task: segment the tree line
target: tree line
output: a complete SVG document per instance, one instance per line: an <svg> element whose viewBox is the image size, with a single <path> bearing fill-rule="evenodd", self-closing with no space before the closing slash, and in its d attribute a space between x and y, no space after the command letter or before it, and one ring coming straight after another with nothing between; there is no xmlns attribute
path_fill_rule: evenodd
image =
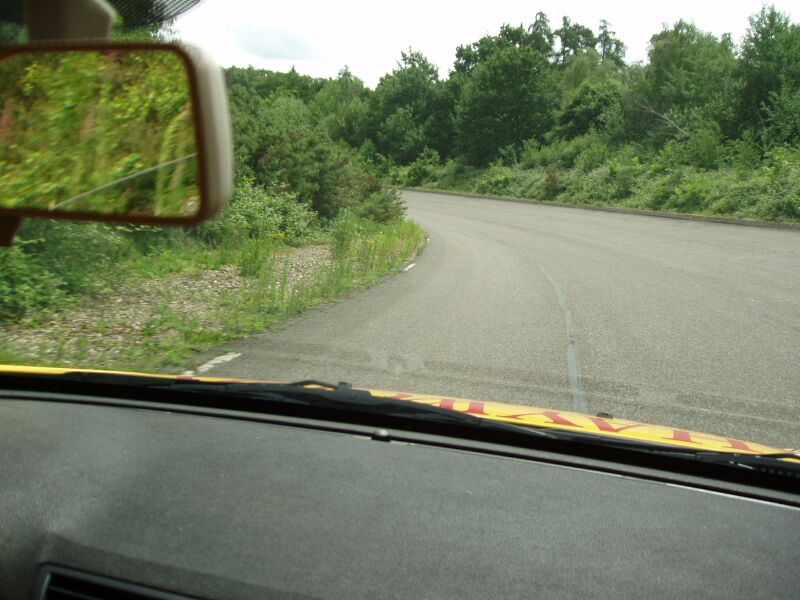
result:
<svg viewBox="0 0 800 600"><path fill-rule="evenodd" d="M800 27L773 7L765 7L751 17L745 38L737 46L729 35L715 36L682 19L651 36L646 62L626 63L624 43L606 20L593 29L564 16L557 27L540 11L529 25L503 25L498 33L458 47L447 78L419 51L402 52L397 66L371 90L346 67L333 79L237 68L227 70L235 122L243 123L235 139L242 172L269 171L295 183L299 196L320 194L329 182L323 173L311 173L308 166L345 160L331 147L355 149L369 171L395 184L428 185L557 200L619 204L643 208L708 212L766 219L793 220L800 218ZM267 108L253 109L256 96Z"/></svg>
<svg viewBox="0 0 800 600"><path fill-rule="evenodd" d="M463 158L469 165L482 166L511 153L519 154L530 139L539 144L577 137L594 130L603 133L610 144L638 142L658 149L670 141L706 136L720 142L745 139L762 154L775 146L797 146L800 136L800 27L771 6L750 17L750 27L738 48L728 34L718 38L683 19L651 36L647 63L625 63L625 45L606 20L595 31L564 16L560 27L552 27L546 15L540 12L529 26L503 25L498 33L456 48L456 60L446 79L419 51L403 52L396 69L382 78L374 90L367 89L347 71L319 86L325 100L316 103L326 113L324 120L333 139L344 139L353 146L374 145L375 150L399 164L409 164L428 147L444 158Z"/></svg>

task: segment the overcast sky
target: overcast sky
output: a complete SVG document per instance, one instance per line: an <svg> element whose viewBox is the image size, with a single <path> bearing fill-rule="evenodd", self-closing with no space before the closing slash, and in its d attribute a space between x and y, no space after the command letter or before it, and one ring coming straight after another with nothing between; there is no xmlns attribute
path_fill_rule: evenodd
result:
<svg viewBox="0 0 800 600"><path fill-rule="evenodd" d="M716 34L731 33L738 44L748 26L748 17L761 9L762 1L734 0L709 2L702 0L668 0L664 2L609 0L603 2L580 0L494 0L472 1L402 0L398 2L347 0L272 2L268 0L203 0L199 6L177 20L176 26L180 39L207 48L221 65L252 66L286 72L293 66L302 74L332 78L345 65L369 86L374 87L382 76L395 68L401 51L410 48L421 51L446 76L454 61L456 46L476 41L485 34L496 34L503 23L530 25L538 11L546 12L554 29L559 26L563 15L596 31L600 20L605 18L627 46L626 61L646 60L648 40L666 24L671 24L680 18L691 20L701 29ZM778 0L771 4L797 21L796 0Z"/></svg>

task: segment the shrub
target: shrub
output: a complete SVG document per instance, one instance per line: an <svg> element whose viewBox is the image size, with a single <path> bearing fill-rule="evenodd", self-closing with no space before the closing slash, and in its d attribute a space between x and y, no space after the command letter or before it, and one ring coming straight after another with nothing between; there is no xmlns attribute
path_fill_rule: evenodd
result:
<svg viewBox="0 0 800 600"><path fill-rule="evenodd" d="M25 242L18 242L15 246L8 248L0 248L0 320L16 318L22 316L29 311L43 307L61 300L64 295L56 278L39 264L34 257L27 253L23 249Z"/></svg>
<svg viewBox="0 0 800 600"><path fill-rule="evenodd" d="M760 219L789 222L796 222L800 217L800 202L797 196L792 197L783 195L775 196L771 196L762 197L751 213Z"/></svg>
<svg viewBox="0 0 800 600"><path fill-rule="evenodd" d="M439 155L437 151L426 147L423 151L408 167L405 173L404 184L408 186L418 186L428 182L432 177L436 169L441 163Z"/></svg>
<svg viewBox="0 0 800 600"><path fill-rule="evenodd" d="M598 146L606 147L604 140L597 133L591 133L568 140L556 139L547 145L541 147L535 140L529 140L525 142L520 158L521 164L526 167L547 166L560 163L561 167L568 169L575 166L580 156L585 152L598 152Z"/></svg>
<svg viewBox="0 0 800 600"><path fill-rule="evenodd" d="M631 162L625 163L617 159L613 159L609 161L607 175L609 182L612 187L614 197L620 199L627 198L632 195L637 176L639 172L639 166L638 159L634 158Z"/></svg>
<svg viewBox="0 0 800 600"><path fill-rule="evenodd" d="M702 212L706 210L710 203L711 189L708 179L702 173L693 175L675 188L672 198L665 204L665 208L679 211L680 212Z"/></svg>
<svg viewBox="0 0 800 600"><path fill-rule="evenodd" d="M607 143L596 137L590 140L580 152L575 159L575 166L579 171L586 172L590 171L602 165L608 158L610 153Z"/></svg>
<svg viewBox="0 0 800 600"><path fill-rule="evenodd" d="M554 199L564 190L560 175L561 166L558 162L547 166L545 171L546 175L542 185L542 193L544 198L550 200Z"/></svg>
<svg viewBox="0 0 800 600"><path fill-rule="evenodd" d="M726 170L718 172L714 185L715 196L708 209L710 213L715 214L746 216L753 216L752 209L758 203L760 198L767 196L770 192L768 182L763 176L759 176L757 172L750 172L750 176L745 179L741 178L736 171Z"/></svg>
<svg viewBox="0 0 800 600"><path fill-rule="evenodd" d="M564 189L559 195L559 200L582 204L607 204L613 201L616 197L613 187L609 182L607 165L584 173L574 169L560 173L560 182Z"/></svg>
<svg viewBox="0 0 800 600"><path fill-rule="evenodd" d="M490 166L479 179L474 190L478 193L503 195L508 192L511 182L512 177L510 168L502 165L501 161L497 161Z"/></svg>
<svg viewBox="0 0 800 600"><path fill-rule="evenodd" d="M192 228L192 234L204 241L213 245L228 241L247 239L279 239L289 244L298 244L306 240L312 233L317 225L317 216L308 205L300 203L295 195L283 190L258 185L245 178L237 184L231 201L216 218Z"/></svg>
<svg viewBox="0 0 800 600"><path fill-rule="evenodd" d="M24 251L35 256L36 262L56 280L60 288L69 293L91 292L105 289L110 281L122 275L116 265L135 251L132 240L126 228L94 223L82 223L59 220L29 219L24 221L18 236L19 240L28 242L23 246ZM91 268L87 268L87 261L91 262Z"/></svg>
<svg viewBox="0 0 800 600"><path fill-rule="evenodd" d="M761 152L755 140L752 132L748 130L744 133L740 139L732 140L727 143L723 155L726 163L736 168L740 175L745 175L759 167L761 163Z"/></svg>
<svg viewBox="0 0 800 600"><path fill-rule="evenodd" d="M686 152L687 164L703 169L712 170L718 168L722 157L724 153L719 126L715 123L709 123L693 131L688 140Z"/></svg>
<svg viewBox="0 0 800 600"><path fill-rule="evenodd" d="M630 200L627 204L632 207L650 210L661 210L673 200L676 190L685 179L687 169L682 167L661 175L657 175L651 172L642 174L642 181Z"/></svg>
<svg viewBox="0 0 800 600"><path fill-rule="evenodd" d="M656 171L665 172L680 166L692 166L700 169L713 170L718 168L728 152L722 142L722 138L719 126L715 123L705 123L690 131L687 137L669 140L658 154L655 163Z"/></svg>
<svg viewBox="0 0 800 600"><path fill-rule="evenodd" d="M405 205L399 193L395 188L387 187L383 187L372 192L353 206L354 214L359 217L369 219L377 223L387 223L401 218L405 212Z"/></svg>
<svg viewBox="0 0 800 600"><path fill-rule="evenodd" d="M392 187L388 186L372 174L362 169L358 163L351 163L341 183L338 203L342 210L346 210L365 218L370 218L378 222L384 223L402 217L405 212L405 206L398 192Z"/></svg>

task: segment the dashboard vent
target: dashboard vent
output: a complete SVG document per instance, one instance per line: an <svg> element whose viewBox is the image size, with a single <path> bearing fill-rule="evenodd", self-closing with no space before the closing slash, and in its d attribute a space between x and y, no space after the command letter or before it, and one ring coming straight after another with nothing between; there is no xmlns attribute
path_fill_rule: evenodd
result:
<svg viewBox="0 0 800 600"><path fill-rule="evenodd" d="M192 600L188 597L157 590L136 584L125 582L75 570L51 565L45 565L39 571L34 596L34 600Z"/></svg>

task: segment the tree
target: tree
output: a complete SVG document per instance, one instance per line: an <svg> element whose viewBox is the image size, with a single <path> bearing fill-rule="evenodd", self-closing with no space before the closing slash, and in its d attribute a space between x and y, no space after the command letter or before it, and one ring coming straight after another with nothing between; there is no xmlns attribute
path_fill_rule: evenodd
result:
<svg viewBox="0 0 800 600"><path fill-rule="evenodd" d="M620 67L624 65L625 45L620 39L616 38L616 32L610 30L610 26L609 22L605 20L601 20L599 33L596 39L596 44L600 58L602 63L609 61Z"/></svg>
<svg viewBox="0 0 800 600"><path fill-rule="evenodd" d="M521 26L502 25L499 34L495 36L484 36L478 41L466 46L459 46L456 50L456 58L454 66L454 73L461 75L466 75L470 73L482 62L492 57L497 53L509 48L523 48L532 50L548 58L552 52L553 37L547 17L544 13L538 12L535 21L527 29Z"/></svg>
<svg viewBox="0 0 800 600"><path fill-rule="evenodd" d="M750 19L750 26L743 42L737 72L742 84L738 113L741 130L752 129L758 131L769 128L774 130L778 124L774 115L785 112L782 107L790 106L793 98L800 90L800 26L790 23L788 16L778 12L774 7L764 8ZM767 146L774 141L767 139Z"/></svg>
<svg viewBox="0 0 800 600"><path fill-rule="evenodd" d="M381 79L370 99L371 129L376 146L379 151L402 164L410 163L422 152L427 145L431 145L437 119L441 119L441 110L440 83L437 68L428 61L421 53L410 50L401 54L401 60L395 70Z"/></svg>
<svg viewBox="0 0 800 600"><path fill-rule="evenodd" d="M593 129L602 129L607 125L606 121L611 111L620 111L621 96L619 84L613 81L608 81L601 83L585 82L573 93L569 96L563 108L559 113L557 130L560 136L567 138L571 138L586 134Z"/></svg>
<svg viewBox="0 0 800 600"><path fill-rule="evenodd" d="M663 135L676 136L685 136L690 128L699 122L705 121L716 122L726 133L732 130L734 98L737 90L734 74L736 65L733 43L727 34L718 40L714 35L700 31L695 25L680 20L670 28L666 28L652 37L648 53L649 63L644 69L642 78L636 86L638 108L649 116L649 127Z"/></svg>
<svg viewBox="0 0 800 600"><path fill-rule="evenodd" d="M368 101L369 90L364 86L363 82L352 74L346 66L338 74L336 79L327 80L309 104L309 109L313 120L323 126L333 140L343 140L353 147L359 147L364 141L367 135L366 126L368 115Z"/></svg>
<svg viewBox="0 0 800 600"><path fill-rule="evenodd" d="M551 87L548 82L550 64L541 53L531 48L519 47L509 47L495 53L477 66L465 84L457 108L455 124L458 148L468 161L477 165L485 165L498 156L501 149L510 145L519 148L525 140L532 137L540 139L551 126L554 103Z"/></svg>
<svg viewBox="0 0 800 600"><path fill-rule="evenodd" d="M597 42L592 30L576 23L572 23L569 17L564 16L562 19L562 27L554 31L554 35L559 38L560 48L556 56L558 62L565 64L569 57L593 49Z"/></svg>

